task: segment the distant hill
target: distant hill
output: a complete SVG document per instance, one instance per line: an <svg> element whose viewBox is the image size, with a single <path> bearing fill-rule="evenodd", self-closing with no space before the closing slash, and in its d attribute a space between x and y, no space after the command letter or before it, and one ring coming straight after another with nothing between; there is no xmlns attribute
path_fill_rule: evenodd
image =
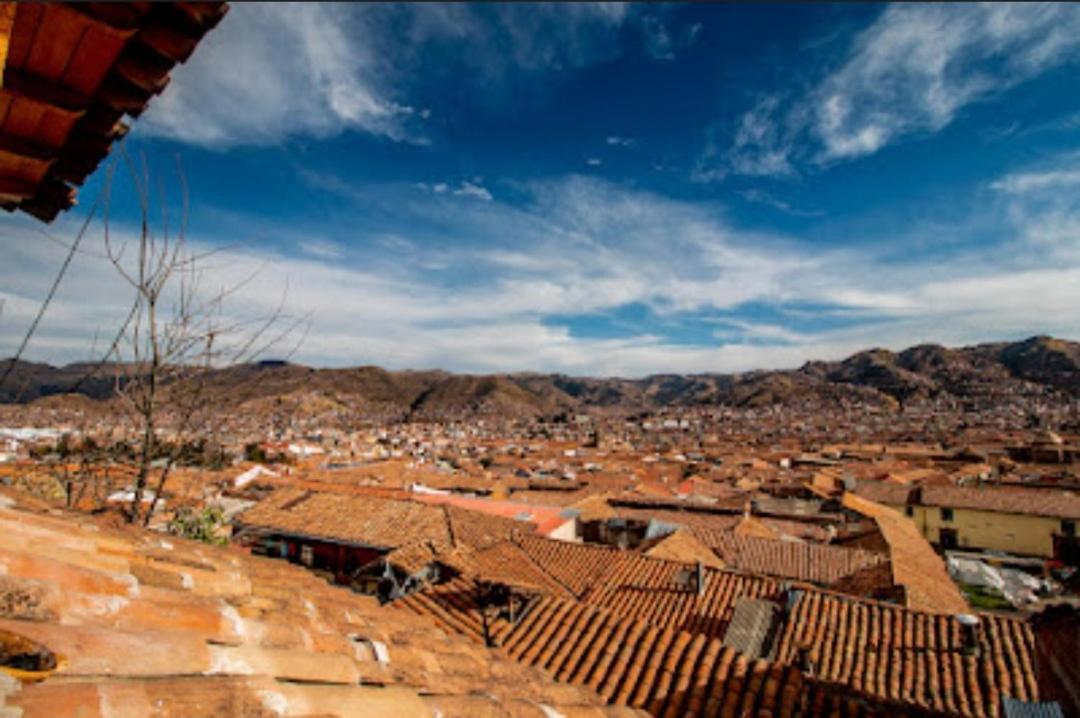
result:
<svg viewBox="0 0 1080 718"><path fill-rule="evenodd" d="M318 369L278 361L239 365L214 372L209 388L222 410L277 411L338 411L370 416L422 419L473 416L538 416L596 407L640 410L668 406L720 405L753 407L800 402L858 402L889 406L914 400L953 397L961 400L1035 394L1080 398L1080 343L1040 336L1013 343L994 343L962 348L922 345L897 352L873 348L836 362L810 361L799 369L735 374L655 375L640 379L588 378L551 374L460 375L441 371L391 371L371 366L343 369ZM62 367L20 361L0 391L0 403L33 402L75 392L91 399L107 399L113 394L115 366L87 379L88 364L75 364ZM11 360L0 362L1 373Z"/></svg>

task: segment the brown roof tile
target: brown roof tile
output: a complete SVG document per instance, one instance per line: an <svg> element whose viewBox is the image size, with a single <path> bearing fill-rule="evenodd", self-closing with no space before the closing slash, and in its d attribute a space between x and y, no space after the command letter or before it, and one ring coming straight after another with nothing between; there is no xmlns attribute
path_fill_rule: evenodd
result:
<svg viewBox="0 0 1080 718"><path fill-rule="evenodd" d="M944 613L965 613L968 609L967 603L950 577L941 559L921 534L913 522L894 510L850 493L845 493L842 500L845 507L874 519L889 546L894 584L904 587L906 605L911 608Z"/></svg>
<svg viewBox="0 0 1080 718"><path fill-rule="evenodd" d="M529 706L543 713L542 705L568 716L590 710L595 715L617 715L586 690L558 684L535 669L501 658L486 648L439 629L430 619L406 614L327 583L293 565L133 529L107 529L78 516L41 515L10 507L0 509L0 524L6 539L0 550L5 573L0 584L0 628L36 640L64 658L61 670L42 682L29 684L3 699L26 716L260 716L281 715L396 716L429 715L440 699L464 701L482 691L492 707L490 715L528 715ZM180 571L180 583L161 578ZM146 566L169 567L146 574Z"/></svg>
<svg viewBox="0 0 1080 718"><path fill-rule="evenodd" d="M924 486L921 491L921 501L922 505L970 509L1001 513L1023 514L1070 519L1080 519L1080 496L1073 492L1041 489L1007 488L967 488L948 486Z"/></svg>

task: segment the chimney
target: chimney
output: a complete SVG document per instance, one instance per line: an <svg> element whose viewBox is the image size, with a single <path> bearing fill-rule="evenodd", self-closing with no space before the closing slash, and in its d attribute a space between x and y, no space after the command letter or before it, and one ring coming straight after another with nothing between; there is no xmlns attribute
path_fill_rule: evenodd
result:
<svg viewBox="0 0 1080 718"><path fill-rule="evenodd" d="M977 616L970 614L960 614L956 616L957 620L960 625L961 639L961 646L962 650L965 655L973 655L977 653L979 649L979 629L980 621Z"/></svg>
<svg viewBox="0 0 1080 718"><path fill-rule="evenodd" d="M697 560L695 567L695 582L698 595L703 595L705 587L705 583L704 566L702 560Z"/></svg>

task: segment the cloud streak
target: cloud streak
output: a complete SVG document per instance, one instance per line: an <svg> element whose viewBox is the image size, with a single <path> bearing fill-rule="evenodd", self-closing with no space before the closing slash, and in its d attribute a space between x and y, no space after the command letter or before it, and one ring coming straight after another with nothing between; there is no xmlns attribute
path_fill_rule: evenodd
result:
<svg viewBox="0 0 1080 718"><path fill-rule="evenodd" d="M437 48L445 54L440 65L462 64L482 87L488 88L509 74L577 68L609 57L618 52L618 29L629 14L627 5L611 4L501 6L357 4L297 3L241 3L234 6L219 28L209 34L189 62L175 71L168 91L154 101L137 126L140 133L213 148L271 144L292 136L328 137L350 129L401 142L426 144L432 108L412 106L406 97L426 49Z"/></svg>
<svg viewBox="0 0 1080 718"><path fill-rule="evenodd" d="M854 38L843 60L806 92L792 95L771 94L760 97L741 119L726 154L714 146L703 155L701 177L718 178L729 172L747 175L791 175L798 166L816 166L870 155L909 136L938 132L948 126L966 106L985 100L1062 64L1075 62L1080 54L1080 8L1070 4L987 3L962 5L934 4L899 4L887 6L878 18Z"/></svg>
<svg viewBox="0 0 1080 718"><path fill-rule="evenodd" d="M673 200L579 176L528 185L528 203L517 207L498 200L475 202L412 190L388 200L414 231L390 239L379 255L357 257L353 246L341 257L337 245L308 239L290 247L227 249L215 255L203 278L211 286L230 286L259 265L265 268L235 297L234 310L243 317L270 312L287 284L292 313L312 313L314 323L297 360L332 365L375 363L397 368L438 367L462 371L550 370L579 374L637 375L668 371L725 371L796 365L809 358L834 358L866 346L901 346L927 341L954 343L1042 333L1080 336L1074 308L1080 304L1080 226L1075 207L1045 220L1059 239L1049 250L1025 229L1039 197L1010 194L993 221L1009 228L1004 250L992 256L977 250L922 257L916 253L900 261L871 250L822 250L732 225L720 208ZM31 356L60 360L85 359L95 330L106 336L124 316L126 294L90 241L31 347ZM0 248L9 259L0 269L0 297L6 304L0 327L0 346L13 347L64 248L38 238L28 223L0 236ZM575 332L562 319L615 311L630 305L645 307L651 317L644 330L600 339ZM668 337L665 328L689 317L712 318L725 329L689 344ZM433 245L424 228L433 220L446 243ZM755 319L750 305L772 307L777 318ZM1044 170L1032 167L1015 178Z"/></svg>

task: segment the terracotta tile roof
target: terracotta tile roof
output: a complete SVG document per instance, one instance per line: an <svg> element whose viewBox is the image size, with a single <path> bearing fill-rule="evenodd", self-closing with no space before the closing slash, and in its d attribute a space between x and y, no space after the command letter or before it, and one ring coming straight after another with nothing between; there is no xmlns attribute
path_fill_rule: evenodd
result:
<svg viewBox="0 0 1080 718"><path fill-rule="evenodd" d="M1016 488L966 488L947 486L924 486L921 491L921 501L922 505L972 509L1002 513L1023 514L1080 520L1080 495L1066 491Z"/></svg>
<svg viewBox="0 0 1080 718"><path fill-rule="evenodd" d="M978 652L964 653L959 624L955 617L808 590L799 597L778 639L776 659L783 662L794 661L801 646L809 649L816 675L824 680L842 683L860 692L963 716L999 716L1002 695L1033 701L1039 698L1034 662L1034 638L1030 627L1022 621L991 614L980 614Z"/></svg>
<svg viewBox="0 0 1080 718"><path fill-rule="evenodd" d="M504 540L517 533L528 532L532 529L530 523L481 513L454 506L432 505L415 501L332 493L319 493L301 489L281 489L236 517L236 524L244 530L254 529L279 532L382 548L398 548L415 544L434 544L438 546L456 546L483 547Z"/></svg>
<svg viewBox="0 0 1080 718"><path fill-rule="evenodd" d="M236 523L246 528L257 528L382 548L391 548L424 541L449 544L452 540L445 514L441 508L413 502L373 497L361 497L315 492L299 489L283 489L275 492L255 506L237 516Z"/></svg>
<svg viewBox="0 0 1080 718"><path fill-rule="evenodd" d="M662 597L658 600L613 600L598 587L599 602L591 594L580 602L548 595L537 598L517 624L496 621L490 635L514 659L545 668L558 680L588 685L608 701L647 708L655 715L695 714L702 701L718 700L708 692L691 697L671 686L708 684L735 611L748 597L777 603L779 624L771 654L783 673L800 664L803 649L812 664L814 680L845 687L847 691L895 705L886 715L934 712L956 716L998 716L1003 695L1033 702L1041 697L1035 675L1034 635L1024 621L988 614L980 616L977 651L965 653L957 618L804 587L788 590L774 583L771 590L761 590L764 584L722 571L707 570L705 595L673 591L661 569L676 569L686 564L653 560L662 577L650 583L668 589L652 589L644 582L635 587ZM480 640L484 633L468 579L428 588L395 604L434 618L448 628Z"/></svg>
<svg viewBox="0 0 1080 718"><path fill-rule="evenodd" d="M660 626L573 601L548 596L535 599L515 623L504 617L491 619L490 638L508 656L528 666L540 668L559 681L588 688L610 703L647 710L653 716L687 717L708 716L907 716L931 714L917 708L853 693L849 687L808 677L791 665L750 658L724 646L720 639ZM482 626L468 581L460 580L396 602L398 609L436 619L449 630L456 630L478 642L483 640Z"/></svg>
<svg viewBox="0 0 1080 718"><path fill-rule="evenodd" d="M735 602L740 598L776 597L782 589L781 582L770 578L746 575L708 567L704 569L705 584L702 593L679 587L680 574L693 569L693 565L653 558L626 552L601 581L581 599L586 603L611 610L621 615L642 619L658 627L670 627L713 636L722 637L730 621Z"/></svg>
<svg viewBox="0 0 1080 718"><path fill-rule="evenodd" d="M913 491L913 486L887 481L859 481L854 491L857 495L874 502L895 505L907 505Z"/></svg>
<svg viewBox="0 0 1080 718"><path fill-rule="evenodd" d="M825 586L862 570L888 561L888 557L878 553L857 549L810 543L804 543L739 535L733 532L711 532L708 544L724 562L727 568L753 573L808 582Z"/></svg>
<svg viewBox="0 0 1080 718"><path fill-rule="evenodd" d="M692 529L699 538L703 538L701 531L729 531L740 525L744 520L741 506L738 511L731 509L726 512L719 511L713 512L659 508L631 507L620 503L615 507L620 517L645 521L652 519L673 525L682 526ZM802 539L823 542L830 539L830 534L827 528L817 523L770 517L753 516L752 518L776 533Z"/></svg>
<svg viewBox="0 0 1080 718"><path fill-rule="evenodd" d="M753 516L744 516L734 528L734 533L741 536L749 536L766 539L780 539L781 536L777 530L771 527L762 520Z"/></svg>
<svg viewBox="0 0 1080 718"><path fill-rule="evenodd" d="M64 658L61 670L41 682L25 684L15 693L0 692L0 707L21 710L26 718L68 716L259 716L282 715L366 716L574 716L629 715L623 710L602 707L594 693L555 682L538 670L500 657L485 647L439 629L436 624L328 584L300 568L281 562L132 529L108 529L82 517L37 514L9 505L0 509L0 529L7 540L0 547L0 628L39 642Z"/></svg>
<svg viewBox="0 0 1080 718"><path fill-rule="evenodd" d="M647 546L642 552L647 556L686 563L692 563L700 561L705 565L717 568L724 568L725 564L711 548L695 537L688 530L680 529Z"/></svg>
<svg viewBox="0 0 1080 718"><path fill-rule="evenodd" d="M516 538L515 542L534 563L565 587L574 595L580 597L604 579L623 558L633 554L612 547L565 542L537 536L524 535Z"/></svg>
<svg viewBox="0 0 1080 718"><path fill-rule="evenodd" d="M538 531L546 534L564 524L570 519L564 513L563 507L532 504L457 495L442 495L418 494L413 499L426 504L451 506L506 519L519 521L523 524L531 524Z"/></svg>
<svg viewBox="0 0 1080 718"><path fill-rule="evenodd" d="M153 96L163 90L176 63L185 61L203 37L224 15L228 6L222 2L179 3L134 2L119 4L3 3L5 19L14 8L13 24L1 36L9 40L5 63L0 63L0 206L10 211L19 208L47 222L74 203L75 187L83 183L109 151L114 140L126 134L123 115L139 116Z"/></svg>
<svg viewBox="0 0 1080 718"><path fill-rule="evenodd" d="M718 530L729 530L739 523L742 514L734 513L708 513L659 508L633 508L621 505L616 508L619 517L644 521L655 520L674 525L683 526L690 528L700 528Z"/></svg>
<svg viewBox="0 0 1080 718"><path fill-rule="evenodd" d="M911 608L935 612L956 614L968 612L967 603L950 577L941 559L921 534L913 522L894 510L850 493L845 493L842 500L845 507L874 519L889 546L894 583L904 588L906 605Z"/></svg>
<svg viewBox="0 0 1080 718"><path fill-rule="evenodd" d="M570 589L536 563L516 542L504 541L476 551L460 551L455 555L442 559L450 566L474 578L507 584L514 587L545 592L556 596L573 597Z"/></svg>
<svg viewBox="0 0 1080 718"><path fill-rule="evenodd" d="M533 526L528 522L486 514L454 506L442 507L450 521L450 527L455 544L475 548L482 548L518 535L532 534Z"/></svg>

